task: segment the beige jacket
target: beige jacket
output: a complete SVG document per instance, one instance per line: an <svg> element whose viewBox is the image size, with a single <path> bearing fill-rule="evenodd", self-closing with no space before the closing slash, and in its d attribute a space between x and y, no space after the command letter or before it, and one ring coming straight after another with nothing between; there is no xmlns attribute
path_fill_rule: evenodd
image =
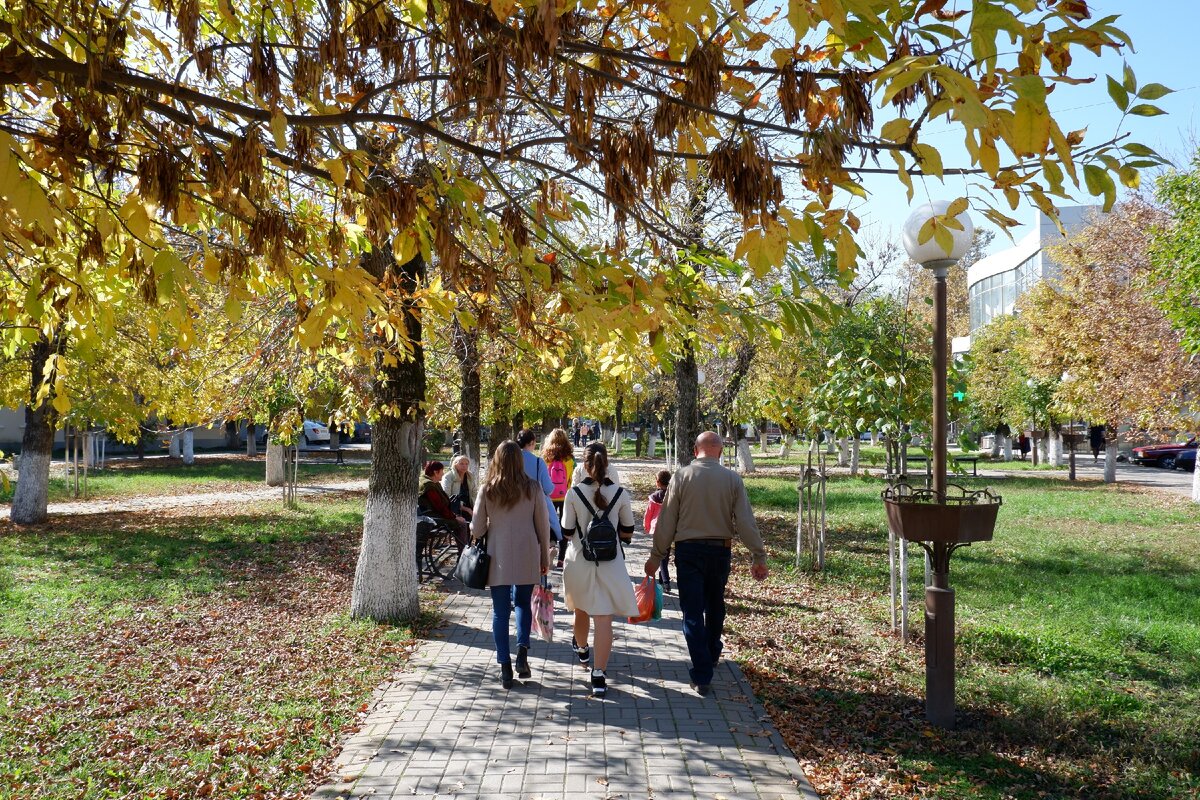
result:
<svg viewBox="0 0 1200 800"><path fill-rule="evenodd" d="M688 540L709 538L726 539L740 538L752 554L754 563L765 565L767 554L751 508L742 478L735 472L720 465L717 459L704 457L677 471L671 480L655 529L650 560L654 569L667 554L672 544Z"/></svg>
<svg viewBox="0 0 1200 800"><path fill-rule="evenodd" d="M491 557L488 586L529 585L540 582L543 567L549 567L549 521L547 505L540 487L535 485L528 496L523 496L509 509L488 502L485 490L478 491L471 522L471 536L477 539L487 534L487 552Z"/></svg>

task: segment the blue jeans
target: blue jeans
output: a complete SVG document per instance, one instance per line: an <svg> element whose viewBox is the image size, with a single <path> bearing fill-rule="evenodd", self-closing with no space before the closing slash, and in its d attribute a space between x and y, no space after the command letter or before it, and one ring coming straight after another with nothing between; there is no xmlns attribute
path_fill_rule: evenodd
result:
<svg viewBox="0 0 1200 800"><path fill-rule="evenodd" d="M724 648L721 640L726 613L724 595L731 567L731 550L724 546L684 540L675 544L676 583L683 620L683 630L692 664L689 674L694 685L711 684L715 662Z"/></svg>
<svg viewBox="0 0 1200 800"><path fill-rule="evenodd" d="M509 633L509 624L510 614L515 604L516 610L517 642L519 646L530 647L532 620L531 601L533 584L510 586L490 586L493 608L492 630L496 646L497 662L501 664L509 663L511 657Z"/></svg>

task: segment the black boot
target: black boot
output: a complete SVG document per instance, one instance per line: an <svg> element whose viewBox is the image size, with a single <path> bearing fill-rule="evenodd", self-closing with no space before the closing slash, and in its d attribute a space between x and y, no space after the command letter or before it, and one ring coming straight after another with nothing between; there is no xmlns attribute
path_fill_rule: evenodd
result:
<svg viewBox="0 0 1200 800"><path fill-rule="evenodd" d="M511 660L501 664L501 681L503 688L508 689L512 688L514 681L513 667Z"/></svg>
<svg viewBox="0 0 1200 800"><path fill-rule="evenodd" d="M531 672L528 660L528 648L525 646L518 646L517 656L515 664L517 676L523 680L531 677Z"/></svg>

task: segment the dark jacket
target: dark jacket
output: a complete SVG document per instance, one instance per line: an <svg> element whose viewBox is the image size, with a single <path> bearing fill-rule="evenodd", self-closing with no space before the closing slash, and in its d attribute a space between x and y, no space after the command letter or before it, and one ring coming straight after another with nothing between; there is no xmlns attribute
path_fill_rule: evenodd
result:
<svg viewBox="0 0 1200 800"><path fill-rule="evenodd" d="M449 520L455 520L456 516L452 510L450 500L440 483L432 480L426 480L422 486L420 497L421 504L429 510L429 515Z"/></svg>

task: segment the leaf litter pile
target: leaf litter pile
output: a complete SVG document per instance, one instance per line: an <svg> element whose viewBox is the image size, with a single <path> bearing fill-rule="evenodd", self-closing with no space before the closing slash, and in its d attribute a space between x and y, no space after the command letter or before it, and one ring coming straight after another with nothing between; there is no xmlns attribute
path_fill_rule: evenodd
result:
<svg viewBox="0 0 1200 800"><path fill-rule="evenodd" d="M242 508L205 509L206 520L125 515L78 518L24 531L0 527L0 608L6 620L0 630L0 797L83 798L296 798L305 796L331 765L340 741L363 717L373 688L403 663L414 638L411 630L351 622L346 615L361 524L352 504L334 501L335 513Z"/></svg>

